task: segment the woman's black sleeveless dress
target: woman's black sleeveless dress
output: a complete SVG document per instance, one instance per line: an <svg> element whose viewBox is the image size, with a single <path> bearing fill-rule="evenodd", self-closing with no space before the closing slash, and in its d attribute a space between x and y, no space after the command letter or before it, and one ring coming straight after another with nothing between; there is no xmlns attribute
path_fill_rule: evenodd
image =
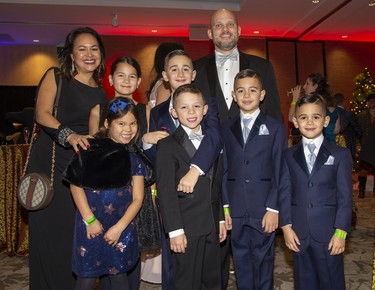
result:
<svg viewBox="0 0 375 290"><path fill-rule="evenodd" d="M69 185L62 181L62 174L74 153L72 147L66 148L56 144L56 149L54 181L54 197L49 206L44 209L29 213L29 246L30 290L60 290L74 289L75 280L72 273L71 266L72 248L75 212L75 206L70 192ZM71 80L63 79L62 87L57 112L57 118L61 123L79 134L88 134L90 110L98 104L104 105L106 101L105 91L101 88L94 88L81 83L75 79ZM28 172L42 172L50 176L51 172L52 140L42 129L37 139L33 144L29 164Z"/></svg>

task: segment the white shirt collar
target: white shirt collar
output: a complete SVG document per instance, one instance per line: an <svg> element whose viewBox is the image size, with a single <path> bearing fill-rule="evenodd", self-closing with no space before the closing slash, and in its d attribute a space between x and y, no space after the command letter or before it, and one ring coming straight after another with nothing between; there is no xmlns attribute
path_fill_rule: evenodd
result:
<svg viewBox="0 0 375 290"><path fill-rule="evenodd" d="M192 130L189 128L181 124L180 124L181 126L187 134L189 136ZM199 130L195 133L202 133L202 127L200 126Z"/></svg>
<svg viewBox="0 0 375 290"><path fill-rule="evenodd" d="M237 46L228 54L228 55L236 51L237 52L239 53ZM215 50L215 58L216 56L217 55L224 55L224 54L219 52Z"/></svg>
<svg viewBox="0 0 375 290"><path fill-rule="evenodd" d="M241 121L244 117L245 119L252 118L252 122L253 121L257 118L260 113L260 109L258 108L257 110L250 114L245 114L241 111L240 113Z"/></svg>
<svg viewBox="0 0 375 290"><path fill-rule="evenodd" d="M318 152L324 140L324 136L323 133L314 139L309 139L303 136L302 135L302 140L304 148L304 150L308 150L307 148L307 144L310 143L314 143L316 147L314 151L314 152Z"/></svg>

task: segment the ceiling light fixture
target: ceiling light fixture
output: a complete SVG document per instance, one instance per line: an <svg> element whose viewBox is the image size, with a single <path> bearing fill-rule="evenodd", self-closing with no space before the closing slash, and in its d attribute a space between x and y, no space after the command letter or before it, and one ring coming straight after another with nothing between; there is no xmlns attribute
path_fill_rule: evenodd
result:
<svg viewBox="0 0 375 290"><path fill-rule="evenodd" d="M259 34L261 32L257 31L253 31L254 34Z"/></svg>
<svg viewBox="0 0 375 290"><path fill-rule="evenodd" d="M154 29L150 31L153 33L157 33L159 31L155 29Z"/></svg>
<svg viewBox="0 0 375 290"><path fill-rule="evenodd" d="M344 39L348 38L348 35L342 35L343 40Z"/></svg>
<svg viewBox="0 0 375 290"><path fill-rule="evenodd" d="M312 3L316 4L320 2L319 0L312 0Z"/></svg>
<svg viewBox="0 0 375 290"><path fill-rule="evenodd" d="M38 39L34 39L33 42L35 43L39 43L39 40Z"/></svg>
<svg viewBox="0 0 375 290"><path fill-rule="evenodd" d="M113 15L112 24L113 27L117 27L118 25L118 15L115 13L111 14Z"/></svg>
<svg viewBox="0 0 375 290"><path fill-rule="evenodd" d="M369 3L368 6L371 7L375 7L375 2L371 2L373 3Z"/></svg>

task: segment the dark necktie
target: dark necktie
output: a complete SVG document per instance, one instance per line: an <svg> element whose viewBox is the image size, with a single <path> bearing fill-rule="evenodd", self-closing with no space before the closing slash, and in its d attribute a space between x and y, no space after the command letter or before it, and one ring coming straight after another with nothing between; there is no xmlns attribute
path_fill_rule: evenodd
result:
<svg viewBox="0 0 375 290"><path fill-rule="evenodd" d="M250 132L250 130L248 126L250 123L252 119L250 118L246 118L248 119L243 118L242 121L243 125L243 129L242 131L244 143L246 143L248 136Z"/></svg>
<svg viewBox="0 0 375 290"><path fill-rule="evenodd" d="M313 167L316 159L316 154L315 156L314 151L316 147L314 143L308 143L307 146L309 150L310 154L309 153L308 158L309 170L311 174L311 172Z"/></svg>

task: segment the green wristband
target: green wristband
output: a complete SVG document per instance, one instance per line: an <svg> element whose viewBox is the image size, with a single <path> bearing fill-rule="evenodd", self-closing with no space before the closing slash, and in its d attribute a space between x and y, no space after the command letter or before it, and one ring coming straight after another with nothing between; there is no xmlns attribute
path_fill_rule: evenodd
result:
<svg viewBox="0 0 375 290"><path fill-rule="evenodd" d="M83 220L83 222L84 222L86 226L88 226L92 224L97 220L95 216L93 215L92 217L86 220Z"/></svg>
<svg viewBox="0 0 375 290"><path fill-rule="evenodd" d="M347 235L348 234L344 231L337 229L336 229L334 233L334 236L339 237L337 238L345 239Z"/></svg>
<svg viewBox="0 0 375 290"><path fill-rule="evenodd" d="M226 214L230 215L230 208L229 207L225 207L224 210L224 214Z"/></svg>
<svg viewBox="0 0 375 290"><path fill-rule="evenodd" d="M157 196L157 190L155 189L151 189L151 195L153 196Z"/></svg>

